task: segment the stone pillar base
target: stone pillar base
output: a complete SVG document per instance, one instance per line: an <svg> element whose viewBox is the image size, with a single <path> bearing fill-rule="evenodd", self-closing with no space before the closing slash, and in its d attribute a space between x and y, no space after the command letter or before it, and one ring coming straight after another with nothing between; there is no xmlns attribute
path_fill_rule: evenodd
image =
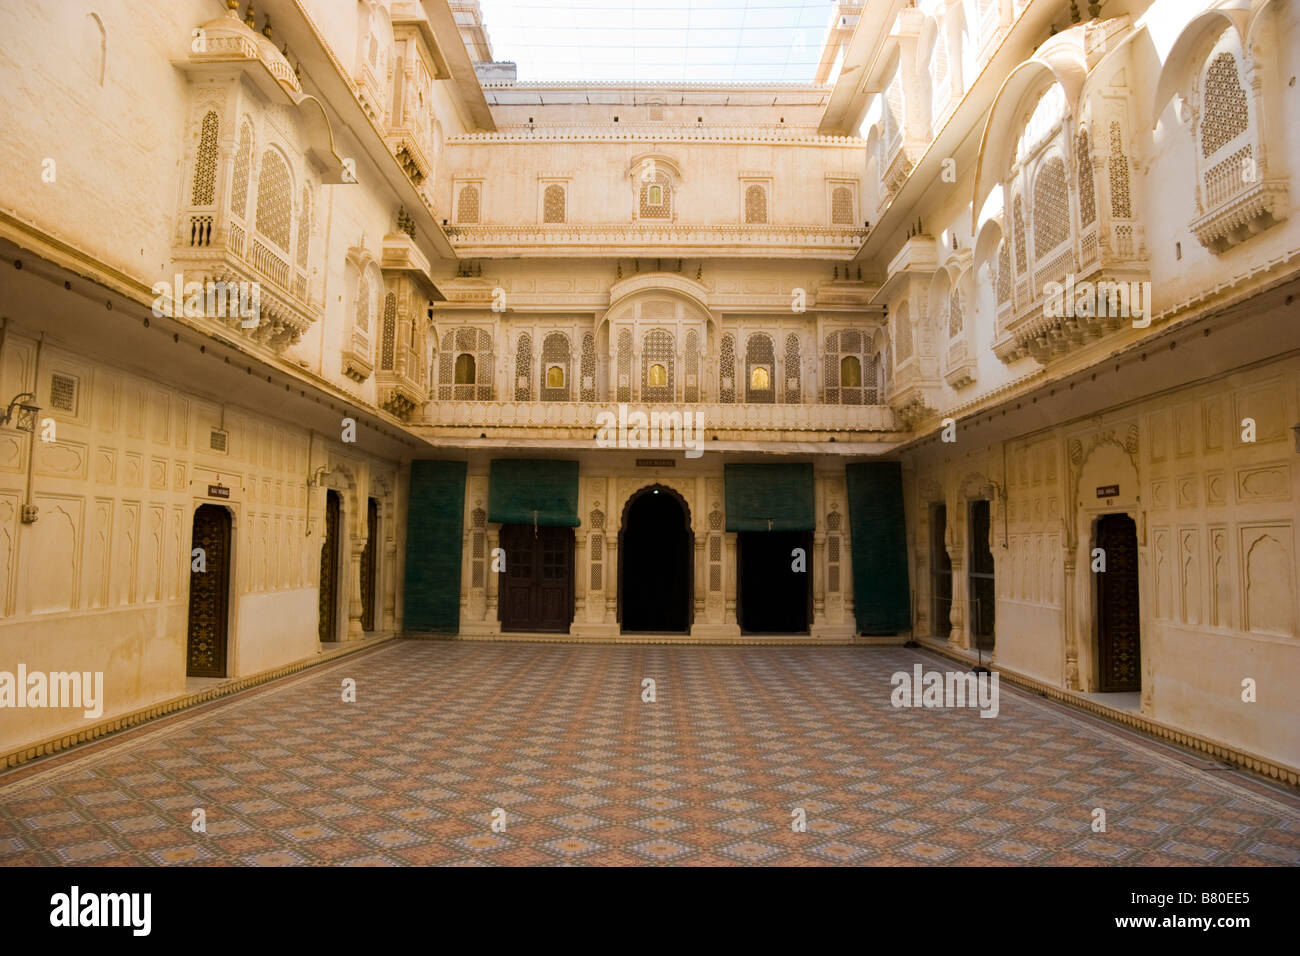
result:
<svg viewBox="0 0 1300 956"><path fill-rule="evenodd" d="M734 623L713 624L703 623L694 623L690 631L690 637L694 639L712 640L725 639L738 639L742 636L740 627Z"/></svg>
<svg viewBox="0 0 1300 956"><path fill-rule="evenodd" d="M570 636L576 639L592 641L613 640L619 637L620 629L617 622L608 622L592 623L575 621L570 628Z"/></svg>
<svg viewBox="0 0 1300 956"><path fill-rule="evenodd" d="M812 625L810 637L820 641L842 641L850 644L855 636L855 627L851 624L839 624L821 623Z"/></svg>
<svg viewBox="0 0 1300 956"><path fill-rule="evenodd" d="M462 621L459 628L459 635L474 637L497 636L501 634L500 622L495 620L486 621Z"/></svg>

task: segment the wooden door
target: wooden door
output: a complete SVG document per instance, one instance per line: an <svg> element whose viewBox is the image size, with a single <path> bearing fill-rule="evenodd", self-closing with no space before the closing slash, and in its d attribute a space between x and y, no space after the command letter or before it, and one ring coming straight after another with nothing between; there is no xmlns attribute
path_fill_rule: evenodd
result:
<svg viewBox="0 0 1300 956"><path fill-rule="evenodd" d="M201 554L192 558L190 575L187 647L187 676L206 677L225 677L227 660L231 521L230 513L222 506L205 504L198 507L194 515L192 548L201 549Z"/></svg>
<svg viewBox="0 0 1300 956"><path fill-rule="evenodd" d="M325 529L321 552L319 599L319 620L318 637L321 642L337 642L337 604L339 541L340 498L337 492L328 490L326 500Z"/></svg>
<svg viewBox="0 0 1300 956"><path fill-rule="evenodd" d="M503 631L534 631L567 633L573 618L573 584L574 534L570 527L536 527L529 525L503 525L499 541L506 554L506 570L503 576L499 604Z"/></svg>
<svg viewBox="0 0 1300 956"><path fill-rule="evenodd" d="M1105 554L1105 571L1096 574L1097 586L1099 661L1099 689L1103 692L1123 692L1140 691L1141 683L1138 554L1135 522L1127 515L1105 515L1097 523L1097 545Z"/></svg>
<svg viewBox="0 0 1300 956"><path fill-rule="evenodd" d="M378 509L376 499L369 498L367 508L367 540L361 558L362 630L369 632L375 630L376 564L378 524Z"/></svg>

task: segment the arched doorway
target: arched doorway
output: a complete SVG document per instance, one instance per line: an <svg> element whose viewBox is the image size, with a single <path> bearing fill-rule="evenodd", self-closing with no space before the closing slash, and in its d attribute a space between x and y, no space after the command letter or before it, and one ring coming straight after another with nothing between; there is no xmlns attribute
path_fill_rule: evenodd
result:
<svg viewBox="0 0 1300 956"><path fill-rule="evenodd" d="M1137 533L1135 521L1128 514L1108 514L1099 518L1096 525L1096 546L1104 556L1105 570L1095 574L1097 591L1098 689L1102 692L1132 692L1141 690L1140 618Z"/></svg>
<svg viewBox="0 0 1300 956"><path fill-rule="evenodd" d="M692 618L693 536L689 527L689 508L677 493L662 485L654 485L637 492L625 506L619 538L619 610L622 631L688 633Z"/></svg>
<svg viewBox="0 0 1300 956"><path fill-rule="evenodd" d="M195 510L193 525L191 573L189 584L189 600L187 646L187 677L225 677L227 664L231 534L232 524L230 512L221 505L203 504Z"/></svg>
<svg viewBox="0 0 1300 956"><path fill-rule="evenodd" d="M329 490L326 497L325 528L321 551L319 598L319 616L318 639L322 642L333 642L338 640L337 629L337 619L339 572L339 545L341 505L341 496L337 491Z"/></svg>
<svg viewBox="0 0 1300 956"><path fill-rule="evenodd" d="M362 630L368 632L375 631L376 616L375 612L377 581L377 572L378 502L373 498L367 498L367 539L363 550L361 562Z"/></svg>

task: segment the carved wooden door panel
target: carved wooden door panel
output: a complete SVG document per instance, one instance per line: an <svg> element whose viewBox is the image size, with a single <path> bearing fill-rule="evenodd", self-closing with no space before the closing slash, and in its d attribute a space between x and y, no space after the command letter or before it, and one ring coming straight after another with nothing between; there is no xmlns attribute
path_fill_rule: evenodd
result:
<svg viewBox="0 0 1300 956"><path fill-rule="evenodd" d="M196 570L193 561L189 585L189 602L187 648L187 676L204 677L225 677L226 673L231 527L230 513L222 506L202 505L195 511L192 547L202 551L200 569Z"/></svg>
<svg viewBox="0 0 1300 956"><path fill-rule="evenodd" d="M337 641L337 602L339 539L340 497L336 491L327 492L325 518L325 531L321 552L319 599L319 640L323 642Z"/></svg>
<svg viewBox="0 0 1300 956"><path fill-rule="evenodd" d="M375 630L376 556L377 552L378 512L376 499L368 499L367 512L367 541L362 554L361 563L362 629L367 632Z"/></svg>
<svg viewBox="0 0 1300 956"><path fill-rule="evenodd" d="M541 631L567 633L573 618L573 578L574 536L571 528L522 525L502 525L500 543L506 554L506 570L501 579L500 616L503 631Z"/></svg>
<svg viewBox="0 0 1300 956"><path fill-rule="evenodd" d="M1099 645L1099 683L1101 692L1128 692L1141 690L1140 626L1137 537L1134 520L1126 515L1106 515L1099 520L1097 528L1097 546L1103 550L1105 557L1105 571L1097 574L1098 635Z"/></svg>

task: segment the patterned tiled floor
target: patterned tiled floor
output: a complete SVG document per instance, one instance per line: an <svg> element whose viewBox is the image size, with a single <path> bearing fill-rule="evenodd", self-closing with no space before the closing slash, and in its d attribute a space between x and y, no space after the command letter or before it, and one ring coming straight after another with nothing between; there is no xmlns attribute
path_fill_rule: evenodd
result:
<svg viewBox="0 0 1300 956"><path fill-rule="evenodd" d="M939 659L904 648L615 646L402 641L244 694L87 752L0 777L0 864L866 864L1300 864L1300 809L1285 794L1276 800L1238 785L1230 773L1203 770L1003 684L999 717L983 720L975 710L895 709L890 704L890 675L918 663L946 670ZM357 681L356 703L343 703L340 684L349 676ZM1106 833L1092 833L1093 808L1106 810ZM656 702L641 700L645 677L656 680ZM191 829L195 808L206 812L206 834ZM806 833L791 829L795 807L806 812ZM505 810L505 833L491 828L495 808Z"/></svg>

